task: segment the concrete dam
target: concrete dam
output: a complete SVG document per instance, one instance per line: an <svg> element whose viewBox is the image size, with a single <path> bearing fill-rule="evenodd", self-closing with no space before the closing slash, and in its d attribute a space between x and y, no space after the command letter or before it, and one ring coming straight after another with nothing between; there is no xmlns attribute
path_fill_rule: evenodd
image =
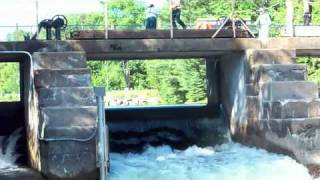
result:
<svg viewBox="0 0 320 180"><path fill-rule="evenodd" d="M62 179L93 180L100 177L96 162L97 110L96 101L91 80L91 74L86 64L89 59L155 59L200 57L206 60L207 93L208 103L204 105L141 107L105 108L106 122L109 128L109 146L111 153L142 153L146 145L157 146L167 145L175 149L184 150L193 145L200 147L215 146L231 140L248 146L260 148L272 152L287 155L314 171L320 167L319 137L320 115L320 103L318 85L307 80L307 66L295 63L296 56L319 56L320 45L316 38L310 41L306 38L281 38L270 40L269 44L263 46L255 39L173 39L119 40L54 41L33 41L0 43L0 62L20 62L21 86L21 101L16 103L0 103L0 118L7 122L7 127L0 127L0 135L7 135L18 127L24 127L24 149L27 165L33 170L30 179ZM112 168L112 158L110 163Z"/></svg>

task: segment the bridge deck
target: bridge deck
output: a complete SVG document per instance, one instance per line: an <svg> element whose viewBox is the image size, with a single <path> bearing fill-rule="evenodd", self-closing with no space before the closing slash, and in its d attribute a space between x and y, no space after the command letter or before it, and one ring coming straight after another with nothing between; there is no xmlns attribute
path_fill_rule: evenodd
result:
<svg viewBox="0 0 320 180"><path fill-rule="evenodd" d="M85 51L87 54L89 59L141 59L164 58L181 58L204 57L215 55L221 53L227 53L231 51L240 51L248 49L261 49L265 48L274 49L296 49L297 55L300 56L306 56L310 55L315 56L320 56L320 37L296 37L294 38L271 38L268 43L264 46L256 39L250 38L242 38L238 39L228 38L220 38L216 39L206 38L180 39L124 39L102 40L79 40L57 41L35 41L13 42L0 42L0 51L27 51L31 53L44 48L51 51Z"/></svg>

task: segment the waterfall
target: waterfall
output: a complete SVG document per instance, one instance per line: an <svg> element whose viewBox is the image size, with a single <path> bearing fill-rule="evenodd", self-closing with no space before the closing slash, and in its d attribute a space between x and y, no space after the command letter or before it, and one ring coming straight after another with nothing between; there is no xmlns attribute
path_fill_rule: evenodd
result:
<svg viewBox="0 0 320 180"><path fill-rule="evenodd" d="M22 128L16 129L13 133L8 136L0 136L0 168L5 168L16 167L16 162L20 155L16 153L16 146L18 141L21 137Z"/></svg>
<svg viewBox="0 0 320 180"><path fill-rule="evenodd" d="M227 116L225 109L225 106L224 108L223 104L220 104L219 106L221 114L220 117L223 121L227 121L228 117L227 119ZM232 137L230 129L228 127L228 130L225 135L225 137L228 143L232 143ZM229 124L228 126L230 126Z"/></svg>

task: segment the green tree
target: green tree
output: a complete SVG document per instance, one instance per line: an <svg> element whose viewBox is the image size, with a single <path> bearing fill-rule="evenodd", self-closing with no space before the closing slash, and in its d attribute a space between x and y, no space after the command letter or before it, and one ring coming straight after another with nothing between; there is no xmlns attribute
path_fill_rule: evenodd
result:
<svg viewBox="0 0 320 180"><path fill-rule="evenodd" d="M144 15L145 9L144 4L142 1L138 0L110 0L107 5L108 7L108 23L114 27L114 29L134 29L144 27L145 17L145 13Z"/></svg>
<svg viewBox="0 0 320 180"><path fill-rule="evenodd" d="M92 82L94 86L102 86L106 87L107 90L121 90L125 88L126 87L126 83L124 77L123 71L120 63L119 62L111 61L91 61L87 63L89 64L88 65L91 70L92 78Z"/></svg>
<svg viewBox="0 0 320 180"><path fill-rule="evenodd" d="M161 60L157 60L155 61L151 61L146 64L147 74L148 74L147 81L149 81L151 87L158 89L160 94L161 98L163 104L179 104L184 103L187 101L186 96L187 92L183 86L182 84L181 77L181 73L179 66L179 62L176 60L167 60L165 61Z"/></svg>
<svg viewBox="0 0 320 180"><path fill-rule="evenodd" d="M31 35L31 33L29 32L27 32L17 28L13 33L6 34L8 35L6 37L7 41L24 41L25 39L24 37L27 35Z"/></svg>
<svg viewBox="0 0 320 180"><path fill-rule="evenodd" d="M320 85L320 58L308 57L299 57L298 59L297 57L297 62L300 63L305 64L307 65L308 75L308 79Z"/></svg>
<svg viewBox="0 0 320 180"><path fill-rule="evenodd" d="M130 87L131 87L134 89L142 90L145 89L151 89L150 85L147 82L147 77L148 75L146 69L146 64L147 62L139 60L135 60L133 61L129 61L128 64L130 71L130 83L131 83Z"/></svg>
<svg viewBox="0 0 320 180"><path fill-rule="evenodd" d="M20 90L20 77L19 64L17 63L0 63L0 100L4 99L3 98L3 96L7 96L8 95L13 97L13 99L8 99L11 100L17 100L19 99L15 96L19 96Z"/></svg>
<svg viewBox="0 0 320 180"><path fill-rule="evenodd" d="M186 97L187 97L187 101L192 102L197 102L202 101L206 99L206 64L204 60L192 59L190 60L185 60L181 62L181 72L183 72L181 75L181 81L184 88L187 92Z"/></svg>
<svg viewBox="0 0 320 180"><path fill-rule="evenodd" d="M94 13L82 14L67 15L68 22L69 26L69 29L67 30L81 30L86 29L91 30L104 29L104 18L103 13L95 12Z"/></svg>
<svg viewBox="0 0 320 180"><path fill-rule="evenodd" d="M206 98L206 72L205 74L206 68L205 61L201 61L197 59L184 60L180 59L181 60L157 60L146 62L147 80L150 87L153 87L159 90L161 98L164 101L161 103L178 104L189 102L195 102L204 101Z"/></svg>

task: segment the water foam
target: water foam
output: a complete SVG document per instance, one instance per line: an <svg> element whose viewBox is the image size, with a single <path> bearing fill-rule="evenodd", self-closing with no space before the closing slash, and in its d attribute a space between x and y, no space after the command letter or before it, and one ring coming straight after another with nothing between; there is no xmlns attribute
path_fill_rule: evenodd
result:
<svg viewBox="0 0 320 180"><path fill-rule="evenodd" d="M19 156L16 152L16 147L17 143L21 136L21 133L22 129L20 128L16 130L8 137L2 136L0 136L0 169L9 168L15 168L17 167L16 162L19 157Z"/></svg>
<svg viewBox="0 0 320 180"><path fill-rule="evenodd" d="M183 151L173 150L168 146L156 147L148 147L143 154L123 154L111 153L110 156L111 159L110 180L178 180L182 179L189 180L211 180L215 179L222 180L285 180L311 180L312 178L309 174L306 168L289 157L275 154L255 148L251 148L234 143L228 143L214 148L210 147L204 148L193 146Z"/></svg>

